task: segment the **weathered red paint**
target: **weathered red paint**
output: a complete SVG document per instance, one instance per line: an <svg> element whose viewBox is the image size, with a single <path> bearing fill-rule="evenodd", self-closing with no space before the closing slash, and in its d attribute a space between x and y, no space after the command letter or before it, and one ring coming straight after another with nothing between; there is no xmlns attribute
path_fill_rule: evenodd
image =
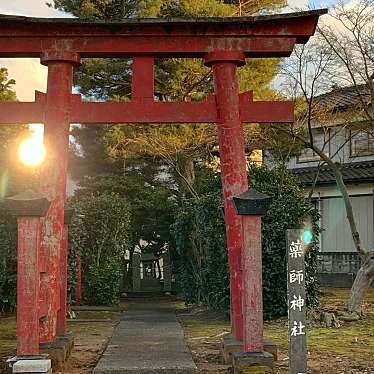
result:
<svg viewBox="0 0 374 374"><path fill-rule="evenodd" d="M291 53L294 43L305 43L314 32L318 17L325 12L319 10L288 15L276 15L271 17L209 18L177 20L170 19L164 20L128 20L120 22L83 22L78 19L35 19L23 17L0 16L0 57L37 57L47 49L78 52L82 57L132 57L138 54L146 54L158 57L203 57L206 53L219 50L243 51L247 57L274 56L287 56ZM17 43L13 42L17 37Z"/></svg>
<svg viewBox="0 0 374 374"><path fill-rule="evenodd" d="M316 22L321 14L328 13L324 8L312 11L284 14L277 14L269 16L231 17L200 17L196 19L187 18L147 19L138 19L132 18L123 20L109 21L104 22L90 21L71 18L43 18L21 17L6 15L1 15L1 19L6 34L21 36L28 36L34 33L37 37L46 36L55 38L70 37L76 35L83 37L104 36L178 36L182 35L189 36L200 35L204 37L215 35L222 37L238 36L242 35L250 37L261 36L274 36L281 37L289 35L293 35L298 38L298 43L305 43L305 39L310 37L314 31Z"/></svg>
<svg viewBox="0 0 374 374"><path fill-rule="evenodd" d="M132 71L132 94L131 94L133 102L145 102L145 106L147 106L149 102L153 103L154 99L154 56L139 56L133 58Z"/></svg>
<svg viewBox="0 0 374 374"><path fill-rule="evenodd" d="M39 290L40 286L39 267L39 244L40 238L39 221L39 217L19 217L17 221L18 225L17 273L17 355L39 355Z"/></svg>
<svg viewBox="0 0 374 374"><path fill-rule="evenodd" d="M263 302L262 279L262 252L261 229L261 217L252 215L243 215L243 238L244 244L242 256L242 260L243 276L242 280L243 284L242 293L243 317L243 343L245 352L263 352Z"/></svg>
<svg viewBox="0 0 374 374"><path fill-rule="evenodd" d="M224 62L224 54L220 52L220 60L214 61L214 56L206 55L206 60L213 69L214 79L218 116L218 134L220 150L220 159L221 175L224 200L228 252L230 270L231 318L233 332L238 340L243 340L242 328L243 324L241 293L242 277L241 271L242 233L242 218L235 213L232 197L246 191L248 187L245 153L244 131L239 112L239 84L237 70L237 66L244 64L244 55L239 53L235 56L228 54L228 60Z"/></svg>
<svg viewBox="0 0 374 374"><path fill-rule="evenodd" d="M40 342L50 343L55 340L57 329L60 334L67 330L63 316L66 303L66 270L66 237L64 233L64 209L69 123L199 123L218 122L222 177L230 271L233 331L237 339L242 340L244 334L246 350L261 350L262 329L259 277L262 273L257 259L251 257L255 253L241 250L252 247L258 256L261 224L255 220L245 221L243 230L242 218L235 213L231 197L247 190L247 182L243 127L243 122L293 122L293 103L253 102L251 93L239 95L237 68L248 57L283 57L291 55L295 43L305 43L314 32L319 16L327 11L322 10L286 15L277 15L268 17L212 18L189 20L129 20L125 22L83 22L77 19L35 19L23 17L0 16L0 57L42 57L42 63L48 65L48 84L47 95L37 93L35 103L0 103L1 123L45 123L45 141L48 156L43 172L42 189L53 202L42 224L40 255L41 286L39 311L40 323ZM132 101L128 103L84 103L78 95L72 95L72 66L78 63L80 57L118 57L133 58L133 84ZM213 66L216 95L198 103L159 103L153 101L153 70L154 58L170 58L174 57L205 58L206 64ZM79 259L77 273L77 300L81 301L81 267ZM20 336L27 335L27 328L35 340L36 324L25 328L20 321ZM25 241L29 236L24 229L20 233L21 252L28 256ZM25 293L26 286L21 281L19 294ZM18 299L20 311L25 300ZM242 265L246 278L242 280Z"/></svg>
<svg viewBox="0 0 374 374"><path fill-rule="evenodd" d="M82 274L82 266L81 257L79 256L77 256L76 261L76 276L75 293L75 297L74 297L76 304L81 304L83 296Z"/></svg>
<svg viewBox="0 0 374 374"><path fill-rule="evenodd" d="M73 65L77 63L79 57L72 58L70 51L65 57L61 56L61 51L57 54L47 53L42 56L42 63L48 66L48 75L44 135L44 142L48 156L43 166L41 182L41 188L43 192L51 201L51 205L43 222L42 228L41 255L46 258L45 271L41 277L41 302L47 306L46 315L40 320L40 343L52 343L56 340L57 314L60 308L60 268L61 245L63 241L64 213L64 206L66 195L66 178L70 120L69 119L72 84Z"/></svg>
<svg viewBox="0 0 374 374"><path fill-rule="evenodd" d="M224 39L217 37L203 37L199 36L177 37L168 37L160 40L160 37L135 37L137 36L116 38L115 35L105 37L77 37L69 38L69 46L73 51L77 51L83 58L92 57L104 57L129 58L139 55L150 54L156 57L192 58L205 56L204 54L216 49L222 49L229 48L233 50L242 50L246 52L246 57L250 58L261 57L288 57L291 53L297 39L290 37L279 38L275 37L260 38L234 37L228 37ZM0 37L0 57L8 57L9 55L19 57L37 57L44 49L53 48L66 48L66 45L51 38L45 38L41 37L37 38L28 38L19 37L17 43L12 44L9 39Z"/></svg>
<svg viewBox="0 0 374 374"><path fill-rule="evenodd" d="M59 266L60 274L60 307L58 311L57 318L57 336L65 336L67 332L67 293L68 281L67 277L68 267L68 225L64 224L62 236L60 256L60 268Z"/></svg>
<svg viewBox="0 0 374 374"><path fill-rule="evenodd" d="M72 95L70 123L100 124L117 123L214 123L218 122L215 95L210 95L206 101L198 102L154 102L149 93L144 96L133 96L132 102L82 102L80 95ZM294 103L287 101L274 102L266 101L253 101L252 92L247 92L240 95L240 118L243 123L292 123L294 119ZM42 94L38 93L36 103L8 102L0 103L0 123L9 124L26 123L44 123L45 100ZM132 87L139 87L139 82Z"/></svg>

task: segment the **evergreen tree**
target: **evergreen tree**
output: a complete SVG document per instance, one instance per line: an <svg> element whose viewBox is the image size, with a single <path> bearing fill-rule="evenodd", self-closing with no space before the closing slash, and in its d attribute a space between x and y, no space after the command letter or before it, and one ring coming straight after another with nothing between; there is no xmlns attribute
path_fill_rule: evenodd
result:
<svg viewBox="0 0 374 374"><path fill-rule="evenodd" d="M158 255L167 244L171 250L175 246L169 228L174 219L172 212L175 208L175 201L181 202L185 197L194 199L203 194L198 177L195 184L195 163L204 164L217 150L216 126L203 124L157 125L91 126L76 127L73 132L76 141L70 168L76 170L75 175L90 175L95 177L84 180L85 193L110 191L114 191L131 201L133 236L135 245L146 241L148 250ZM187 17L191 18L202 17L250 15L263 9L284 4L283 0L246 1L190 0L143 0L139 1L81 0L54 0L55 7L83 19L114 20L137 17ZM202 59L185 59L171 58L155 60L155 96L158 101L201 101L214 92L212 70L204 66ZM82 67L75 73L75 83L81 94L90 99L125 101L131 100L132 59L83 59ZM278 69L279 59L251 59L239 70L241 91L253 89L255 99L272 99L275 95L270 85ZM259 146L252 140L247 144L252 148ZM172 174L172 179L159 177ZM112 174L101 175L106 170ZM175 258L176 254L173 250L171 255Z"/></svg>
<svg viewBox="0 0 374 374"><path fill-rule="evenodd" d="M111 126L102 131L104 140L96 149L102 152L104 144L108 153L101 158L108 156L116 161L131 158L153 157L163 160L174 172L176 180L181 190L194 194L193 190L194 176L194 162L209 158L217 145L216 130L214 126L182 124L178 125ZM229 1L207 0L203 2L196 0L143 0L139 1L89 0L54 0L54 6L81 18L90 19L115 20L134 17L200 17L249 15L265 8L284 5L284 0L248 1ZM204 100L208 94L213 92L212 70L204 66L202 59L173 59L157 59L155 69L155 95L159 101L169 100L186 101ZM95 99L126 100L131 99L131 59L84 59L81 67L75 76L75 83L84 96ZM278 59L251 59L239 70L241 82L240 86L241 90L254 89L255 99L268 99L274 96L270 84L278 69ZM97 139L97 129L84 127L74 130L77 139L92 136L92 140ZM86 154L85 145L80 144L81 152ZM255 148L259 145L252 142L250 147ZM79 132L87 134L79 136Z"/></svg>

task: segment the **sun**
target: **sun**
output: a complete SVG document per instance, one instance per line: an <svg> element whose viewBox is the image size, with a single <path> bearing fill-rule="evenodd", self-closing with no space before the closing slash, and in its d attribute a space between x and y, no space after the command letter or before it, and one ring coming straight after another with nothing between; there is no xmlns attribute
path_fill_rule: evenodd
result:
<svg viewBox="0 0 374 374"><path fill-rule="evenodd" d="M43 143L39 138L35 137L31 137L22 141L18 149L18 155L21 162L27 166L34 167L40 165L43 161L45 157L46 153Z"/></svg>

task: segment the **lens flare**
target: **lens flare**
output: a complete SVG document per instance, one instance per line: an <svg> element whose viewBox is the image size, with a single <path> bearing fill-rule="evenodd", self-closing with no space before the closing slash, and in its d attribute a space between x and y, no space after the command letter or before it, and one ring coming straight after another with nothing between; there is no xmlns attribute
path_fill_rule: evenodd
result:
<svg viewBox="0 0 374 374"><path fill-rule="evenodd" d="M38 137L32 137L22 141L18 149L18 155L21 162L27 166L34 167L40 165L43 161L45 157L46 153L42 140Z"/></svg>
<svg viewBox="0 0 374 374"><path fill-rule="evenodd" d="M310 230L304 230L303 237L304 244L308 245L312 242L313 236L313 232Z"/></svg>

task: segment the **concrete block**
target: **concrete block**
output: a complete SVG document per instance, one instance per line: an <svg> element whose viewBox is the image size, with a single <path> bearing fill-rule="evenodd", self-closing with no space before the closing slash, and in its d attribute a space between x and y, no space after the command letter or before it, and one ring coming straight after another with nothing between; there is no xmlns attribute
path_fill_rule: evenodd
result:
<svg viewBox="0 0 374 374"><path fill-rule="evenodd" d="M233 337L231 333L227 333L227 334L223 336L222 345L222 353L223 363L226 364L231 364L233 355L235 353L243 352L243 344L242 342L237 340Z"/></svg>
<svg viewBox="0 0 374 374"><path fill-rule="evenodd" d="M272 341L268 340L264 340L264 351L269 353L272 354L273 358L274 361L278 361L278 348L276 344Z"/></svg>
<svg viewBox="0 0 374 374"><path fill-rule="evenodd" d="M235 353L243 352L243 343L237 340L233 337L231 333L227 333L227 334L223 336L222 344L221 348L222 352L223 362L226 364L232 364L232 355ZM264 340L264 351L269 353L273 355L274 362L278 360L278 350L277 345L273 342L269 340Z"/></svg>
<svg viewBox="0 0 374 374"><path fill-rule="evenodd" d="M6 374L12 374L13 372L13 367L18 361L25 360L48 360L49 357L48 354L42 354L38 355L34 355L20 356L15 356L8 359L7 358L6 365Z"/></svg>
<svg viewBox="0 0 374 374"><path fill-rule="evenodd" d="M233 362L234 374L274 374L274 364L273 357L270 353L266 352L248 352L244 353L233 353Z"/></svg>
<svg viewBox="0 0 374 374"><path fill-rule="evenodd" d="M58 371L62 371L64 364L69 358L74 345L74 339L73 334L69 332L64 336L58 336L56 340L53 344L40 344L40 353L48 354L51 361L53 370Z"/></svg>
<svg viewBox="0 0 374 374"><path fill-rule="evenodd" d="M53 347L48 350L49 356L51 360L52 366L55 371L62 371L65 360L65 351L63 348L59 348Z"/></svg>
<svg viewBox="0 0 374 374"><path fill-rule="evenodd" d="M40 348L40 352L43 353L48 354L51 361L53 370L58 371L62 371L63 367L66 357L66 351L64 347L57 347L55 344L57 343L50 345L49 347L45 346L44 346Z"/></svg>
<svg viewBox="0 0 374 374"><path fill-rule="evenodd" d="M70 356L72 350L74 346L74 337L72 333L68 333L64 336L58 336L53 346L54 349L62 350L64 357L64 361L66 361Z"/></svg>
<svg viewBox="0 0 374 374"><path fill-rule="evenodd" d="M32 359L30 360L26 359L22 359L17 361L17 362L13 364L12 371L13 374L19 373L20 374L26 373L39 374L48 374L52 373L51 364L51 360L49 359Z"/></svg>

